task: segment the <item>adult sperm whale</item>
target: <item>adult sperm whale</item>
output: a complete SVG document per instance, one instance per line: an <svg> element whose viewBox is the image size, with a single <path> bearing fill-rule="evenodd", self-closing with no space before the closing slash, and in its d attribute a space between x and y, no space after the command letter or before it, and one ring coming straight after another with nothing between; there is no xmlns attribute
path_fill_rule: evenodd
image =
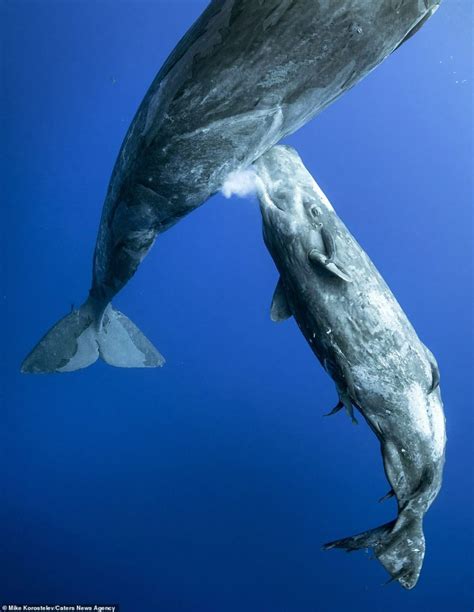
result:
<svg viewBox="0 0 474 612"><path fill-rule="evenodd" d="M421 341L391 292L369 258L346 228L293 149L277 145L255 162L265 242L280 274L271 309L272 320L278 321L293 316L313 351L336 385L339 401L331 414L345 407L352 419L354 406L359 410L379 440L386 474L392 488L388 495L395 495L398 503L398 519L375 529L328 544L326 548L340 547L349 550L371 547L387 571L408 590L418 581L425 550L422 519L441 487L446 436L444 415L439 386L439 373L434 357Z"/></svg>
<svg viewBox="0 0 474 612"><path fill-rule="evenodd" d="M54 326L27 357L22 366L24 372L65 372L88 366L99 356L111 365L127 367L153 367L163 364L163 358L132 322L110 305L111 300L131 278L157 236L204 202L221 187L229 173L249 165L283 137L300 127L368 73L414 32L438 8L439 0L291 0L214 0L173 51L149 89L127 133L112 174L100 224L93 264L93 278L88 300Z"/></svg>

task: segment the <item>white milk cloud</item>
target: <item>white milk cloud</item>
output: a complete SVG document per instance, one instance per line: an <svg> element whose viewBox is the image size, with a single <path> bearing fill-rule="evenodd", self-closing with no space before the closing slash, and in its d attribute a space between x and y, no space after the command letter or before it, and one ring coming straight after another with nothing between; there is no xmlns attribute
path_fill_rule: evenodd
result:
<svg viewBox="0 0 474 612"><path fill-rule="evenodd" d="M243 169L230 172L225 181L221 189L221 193L227 198L229 198L233 195L237 195L239 197L247 197L253 195L256 191L256 173L251 169Z"/></svg>

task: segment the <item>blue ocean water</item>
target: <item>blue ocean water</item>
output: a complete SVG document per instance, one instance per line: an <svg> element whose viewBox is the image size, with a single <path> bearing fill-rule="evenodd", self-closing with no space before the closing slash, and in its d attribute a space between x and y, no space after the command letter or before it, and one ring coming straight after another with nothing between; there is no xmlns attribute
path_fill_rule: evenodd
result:
<svg viewBox="0 0 474 612"><path fill-rule="evenodd" d="M387 490L378 443L364 423L354 428L346 417L321 418L335 404L335 387L316 361L292 320L276 327L267 313L277 274L262 241L257 202L217 196L158 239L152 251L115 304L137 324L167 357L166 368L154 371L112 369L102 363L71 375L22 376L18 365L37 340L57 320L85 298L90 282L91 258L108 179L124 135L142 97L168 53L205 6L206 1L6 1L1 2L2 74L2 313L0 444L2 451L0 522L0 603L118 602L123 612L215 612L463 611L473 609L473 422L472 137L472 8L470 0L447 0L422 30L351 91L286 141L295 146L349 228L374 260L424 341L436 355L440 365L448 435L444 488L424 520L428 551L418 586L408 593L396 584L380 586L389 578L379 563L363 553L322 552L321 543L380 525L396 516L395 502L376 503Z"/></svg>

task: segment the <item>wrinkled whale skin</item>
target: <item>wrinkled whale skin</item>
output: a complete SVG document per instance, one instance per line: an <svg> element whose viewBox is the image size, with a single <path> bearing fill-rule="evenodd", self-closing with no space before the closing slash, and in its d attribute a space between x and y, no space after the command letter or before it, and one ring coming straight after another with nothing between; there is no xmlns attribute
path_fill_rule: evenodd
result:
<svg viewBox="0 0 474 612"><path fill-rule="evenodd" d="M434 357L421 341L388 287L369 258L342 222L293 149L276 146L254 163L259 183L259 196L263 221L264 241L281 276L272 304L272 318L280 320L293 316L314 353L336 384L341 401L336 408L348 403L359 410L379 440L386 474L398 503L398 520L370 531L328 544L326 548L339 547L349 550L370 547L390 574L406 588L412 588L417 582L425 552L422 519L441 488L446 439L444 414L439 385L439 374ZM328 265L327 240L321 238L323 230L331 238L332 254Z"/></svg>
<svg viewBox="0 0 474 612"><path fill-rule="evenodd" d="M130 277L158 234L168 228L219 190L229 172L248 165L283 137L296 130L352 86L382 61L423 21L438 7L438 0L346 0L337 4L329 0L218 0L211 4L177 46L149 89L128 132L114 170L105 204L96 248L92 294L109 300Z"/></svg>
<svg viewBox="0 0 474 612"><path fill-rule="evenodd" d="M279 140L301 126L356 83L410 36L438 8L438 0L216 0L211 3L170 55L145 96L127 133L112 174L101 219L93 262L93 279L88 300L76 311L65 317L46 334L24 361L21 371L33 373L64 372L86 367L99 357L111 365L122 367L157 367L164 363L163 357L135 325L123 314L113 308L110 302L133 275L157 236L204 202L221 187L229 173L249 165Z"/></svg>

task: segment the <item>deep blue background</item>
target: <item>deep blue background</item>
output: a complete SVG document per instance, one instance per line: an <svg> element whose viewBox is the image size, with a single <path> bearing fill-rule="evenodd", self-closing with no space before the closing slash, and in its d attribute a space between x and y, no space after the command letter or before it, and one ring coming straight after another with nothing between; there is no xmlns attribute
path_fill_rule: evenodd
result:
<svg viewBox="0 0 474 612"><path fill-rule="evenodd" d="M382 588L387 576L382 567L366 555L321 551L321 543L379 525L395 515L395 503L376 504L387 488L376 439L364 424L355 429L346 417L321 418L335 402L334 386L314 358L293 321L275 327L267 314L277 275L262 242L259 213L255 202L217 197L161 237L131 283L115 302L156 344L168 359L166 367L157 371L118 370L99 363L84 371L62 376L20 376L18 364L48 327L86 297L97 226L110 173L123 137L143 94L171 49L207 2L1 1L2 74L2 254L4 287L1 294L2 345L0 600L119 602L123 611L255 612L469 610L473 609L473 516L472 159L471 0L448 0L420 32L359 85L290 139L340 214L378 266L422 338L439 359L448 430L448 447L444 487L425 520L427 555L419 585L410 593L395 584Z"/></svg>

